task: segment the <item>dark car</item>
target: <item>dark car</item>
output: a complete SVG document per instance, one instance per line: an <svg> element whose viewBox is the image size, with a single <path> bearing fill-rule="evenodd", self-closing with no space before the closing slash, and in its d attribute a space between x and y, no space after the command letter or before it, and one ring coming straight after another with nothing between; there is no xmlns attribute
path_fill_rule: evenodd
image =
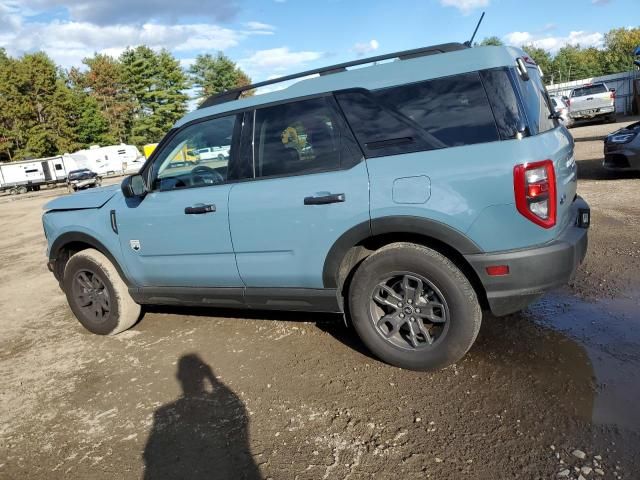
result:
<svg viewBox="0 0 640 480"><path fill-rule="evenodd" d="M86 168L70 171L67 178L67 182L69 189L74 191L101 186L101 179L96 172L91 171L90 169Z"/></svg>
<svg viewBox="0 0 640 480"><path fill-rule="evenodd" d="M603 165L606 169L615 170L633 170L640 171L640 122L636 122L607 135L604 141L604 158Z"/></svg>

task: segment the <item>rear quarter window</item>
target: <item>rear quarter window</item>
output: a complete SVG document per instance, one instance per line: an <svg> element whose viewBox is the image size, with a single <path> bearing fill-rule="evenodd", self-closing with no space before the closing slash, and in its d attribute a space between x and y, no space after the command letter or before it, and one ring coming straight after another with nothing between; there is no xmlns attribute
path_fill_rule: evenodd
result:
<svg viewBox="0 0 640 480"><path fill-rule="evenodd" d="M487 96L478 73L474 72L368 92L344 92L336 95L343 110L353 130L368 157L375 157L496 141L500 138Z"/></svg>
<svg viewBox="0 0 640 480"><path fill-rule="evenodd" d="M518 82L531 134L543 133L552 129L558 125L557 121L549 117L554 111L548 94L540 76L539 70L536 66L535 68L527 68L529 79L525 80L517 73L512 74Z"/></svg>
<svg viewBox="0 0 640 480"><path fill-rule="evenodd" d="M516 94L514 84L507 69L493 69L481 71L481 75L495 119L500 136L503 140L516 138L519 132L523 134L525 129L526 121L523 111Z"/></svg>

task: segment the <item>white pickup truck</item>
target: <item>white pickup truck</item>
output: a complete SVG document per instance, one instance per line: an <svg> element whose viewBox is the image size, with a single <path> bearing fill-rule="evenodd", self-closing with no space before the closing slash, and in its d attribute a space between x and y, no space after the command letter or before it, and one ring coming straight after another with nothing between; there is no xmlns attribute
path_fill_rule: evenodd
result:
<svg viewBox="0 0 640 480"><path fill-rule="evenodd" d="M574 121L585 120L592 120L597 118L610 121L615 121L615 90L609 90L604 82L589 84L573 89L570 94L569 101L569 115Z"/></svg>

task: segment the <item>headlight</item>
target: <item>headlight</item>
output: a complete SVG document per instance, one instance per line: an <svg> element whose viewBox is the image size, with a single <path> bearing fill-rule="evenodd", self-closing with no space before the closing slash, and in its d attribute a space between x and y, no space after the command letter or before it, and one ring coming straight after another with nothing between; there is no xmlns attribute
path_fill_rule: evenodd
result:
<svg viewBox="0 0 640 480"><path fill-rule="evenodd" d="M620 134L616 134L609 137L609 142L614 143L627 143L631 141L637 134L635 133L622 133Z"/></svg>

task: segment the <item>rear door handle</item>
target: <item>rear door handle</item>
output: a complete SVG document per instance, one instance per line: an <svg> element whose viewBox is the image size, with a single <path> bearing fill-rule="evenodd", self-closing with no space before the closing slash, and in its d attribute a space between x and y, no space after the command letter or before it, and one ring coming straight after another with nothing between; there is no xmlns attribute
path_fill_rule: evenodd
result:
<svg viewBox="0 0 640 480"><path fill-rule="evenodd" d="M304 205L321 205L335 203L340 203L345 201L345 196L344 192L339 194L331 194L319 196L310 196L304 198Z"/></svg>
<svg viewBox="0 0 640 480"><path fill-rule="evenodd" d="M215 204L210 204L206 205L202 204L197 204L190 207L186 207L184 211L186 215L187 214L201 214L212 213L216 211L216 207Z"/></svg>

